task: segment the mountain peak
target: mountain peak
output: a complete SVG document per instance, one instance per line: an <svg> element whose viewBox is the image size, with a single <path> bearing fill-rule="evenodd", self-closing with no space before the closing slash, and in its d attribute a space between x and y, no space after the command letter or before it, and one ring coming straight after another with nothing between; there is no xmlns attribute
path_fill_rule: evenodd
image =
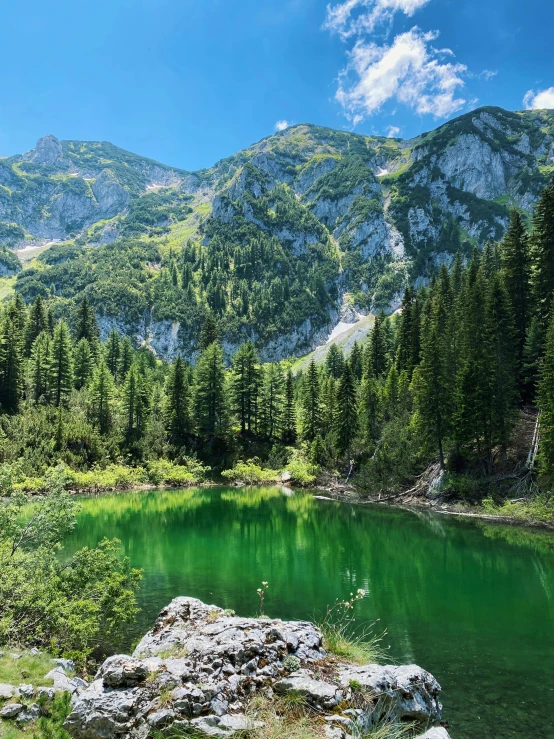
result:
<svg viewBox="0 0 554 739"><path fill-rule="evenodd" d="M52 134L48 134L37 141L36 147L23 157L27 160L38 164L51 165L65 163L63 160L63 152L62 147L57 137Z"/></svg>

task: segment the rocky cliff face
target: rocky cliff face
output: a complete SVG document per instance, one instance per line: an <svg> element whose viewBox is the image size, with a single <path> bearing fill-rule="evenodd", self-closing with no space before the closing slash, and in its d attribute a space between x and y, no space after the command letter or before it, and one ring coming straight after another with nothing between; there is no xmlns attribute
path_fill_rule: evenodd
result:
<svg viewBox="0 0 554 739"><path fill-rule="evenodd" d="M94 224L126 212L131 197L137 197L151 186L179 185L186 174L119 149L108 143L61 142L52 134L39 139L35 148L25 154L0 160L0 225L0 242L2 238L2 224L16 224L26 230L19 242L37 239L63 239L78 235Z"/></svg>
<svg viewBox="0 0 554 739"><path fill-rule="evenodd" d="M366 734L386 716L425 726L440 720L439 685L431 674L416 666L348 665L328 658L322 646L322 634L310 623L240 617L192 598L181 597L174 600L161 613L154 627L139 643L132 656L119 655L106 659L91 685L76 697L65 727L74 739L95 739L99 737L148 737L162 730L224 738L247 731L255 737L263 737L264 724L253 709L252 699L260 694L268 699L287 695L303 704L307 713L315 722L324 724L324 730L329 739L345 739ZM448 737L444 730L437 728L425 737Z"/></svg>

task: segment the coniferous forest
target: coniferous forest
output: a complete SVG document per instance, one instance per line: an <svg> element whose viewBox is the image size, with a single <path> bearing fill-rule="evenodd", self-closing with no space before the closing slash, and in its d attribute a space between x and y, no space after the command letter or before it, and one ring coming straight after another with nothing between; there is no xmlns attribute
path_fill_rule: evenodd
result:
<svg viewBox="0 0 554 739"><path fill-rule="evenodd" d="M550 490L554 475L554 180L544 191L530 225L514 209L508 231L500 243L488 243L465 260L458 252L449 268L443 264L423 287L406 287L400 311L391 316L377 315L370 339L346 357L333 345L321 367L312 362L301 372L290 362L262 365L253 342L242 344L226 365L216 317L208 316L199 338L200 352L193 366L182 356L169 365L113 330L102 343L95 315L85 296L71 322L53 319L51 307L40 295L27 306L19 294L3 308L0 351L0 432L1 478L4 489L40 490L48 471L62 464L69 486L86 489L141 483L186 483L220 476L253 482L274 480L285 470L292 482L311 484L325 476L348 478L364 493L394 493L411 486L430 465L439 465L441 488L471 502L501 500L525 480L524 493ZM536 460L532 436L539 413L540 446Z"/></svg>

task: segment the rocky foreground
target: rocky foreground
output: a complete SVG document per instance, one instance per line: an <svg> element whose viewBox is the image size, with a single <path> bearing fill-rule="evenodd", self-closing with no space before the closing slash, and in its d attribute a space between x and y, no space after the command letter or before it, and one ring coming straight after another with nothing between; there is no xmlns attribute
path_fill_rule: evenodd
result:
<svg viewBox="0 0 554 739"><path fill-rule="evenodd" d="M342 664L329 657L322 648L322 633L309 622L292 622L263 618L243 618L193 598L181 597L172 601L161 613L151 631L143 637L132 655L116 655L107 659L90 685L74 697L73 709L64 725L74 739L123 738L145 738L164 731L199 734L224 739L238 732L263 730L263 724L249 708L249 702L256 694L271 699L288 696L296 700L300 699L310 708L330 739L345 739L363 734L386 715L401 721L415 722L427 731L424 739L449 739L444 728L430 728L440 720L439 685L432 675L416 665L391 666Z"/></svg>

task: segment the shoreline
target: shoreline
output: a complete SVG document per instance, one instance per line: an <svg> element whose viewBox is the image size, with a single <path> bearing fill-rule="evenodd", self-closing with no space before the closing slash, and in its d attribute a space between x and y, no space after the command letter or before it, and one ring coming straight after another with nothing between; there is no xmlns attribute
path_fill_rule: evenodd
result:
<svg viewBox="0 0 554 739"><path fill-rule="evenodd" d="M338 484L334 486L326 485L319 485L303 488L299 486L297 488L317 499L359 505L376 505L402 509L414 512L424 510L437 514L480 520L495 523L554 532L554 522L498 515L472 510L457 510L454 505L437 500L436 504L420 496L413 496L408 500L399 500L405 493L381 499L360 496L351 485ZM145 492L159 490L174 490L192 488L209 488L221 486L232 487L239 489L246 487L265 487L280 486L295 489L290 483L276 481L255 483L251 485L238 483L230 484L225 481L205 480L187 484L164 484L145 483L124 485L110 488L104 487L76 489L69 489L68 493L73 496L98 496L134 492ZM30 494L39 497L42 493L37 491ZM3 496L0 500L6 501L10 499Z"/></svg>

